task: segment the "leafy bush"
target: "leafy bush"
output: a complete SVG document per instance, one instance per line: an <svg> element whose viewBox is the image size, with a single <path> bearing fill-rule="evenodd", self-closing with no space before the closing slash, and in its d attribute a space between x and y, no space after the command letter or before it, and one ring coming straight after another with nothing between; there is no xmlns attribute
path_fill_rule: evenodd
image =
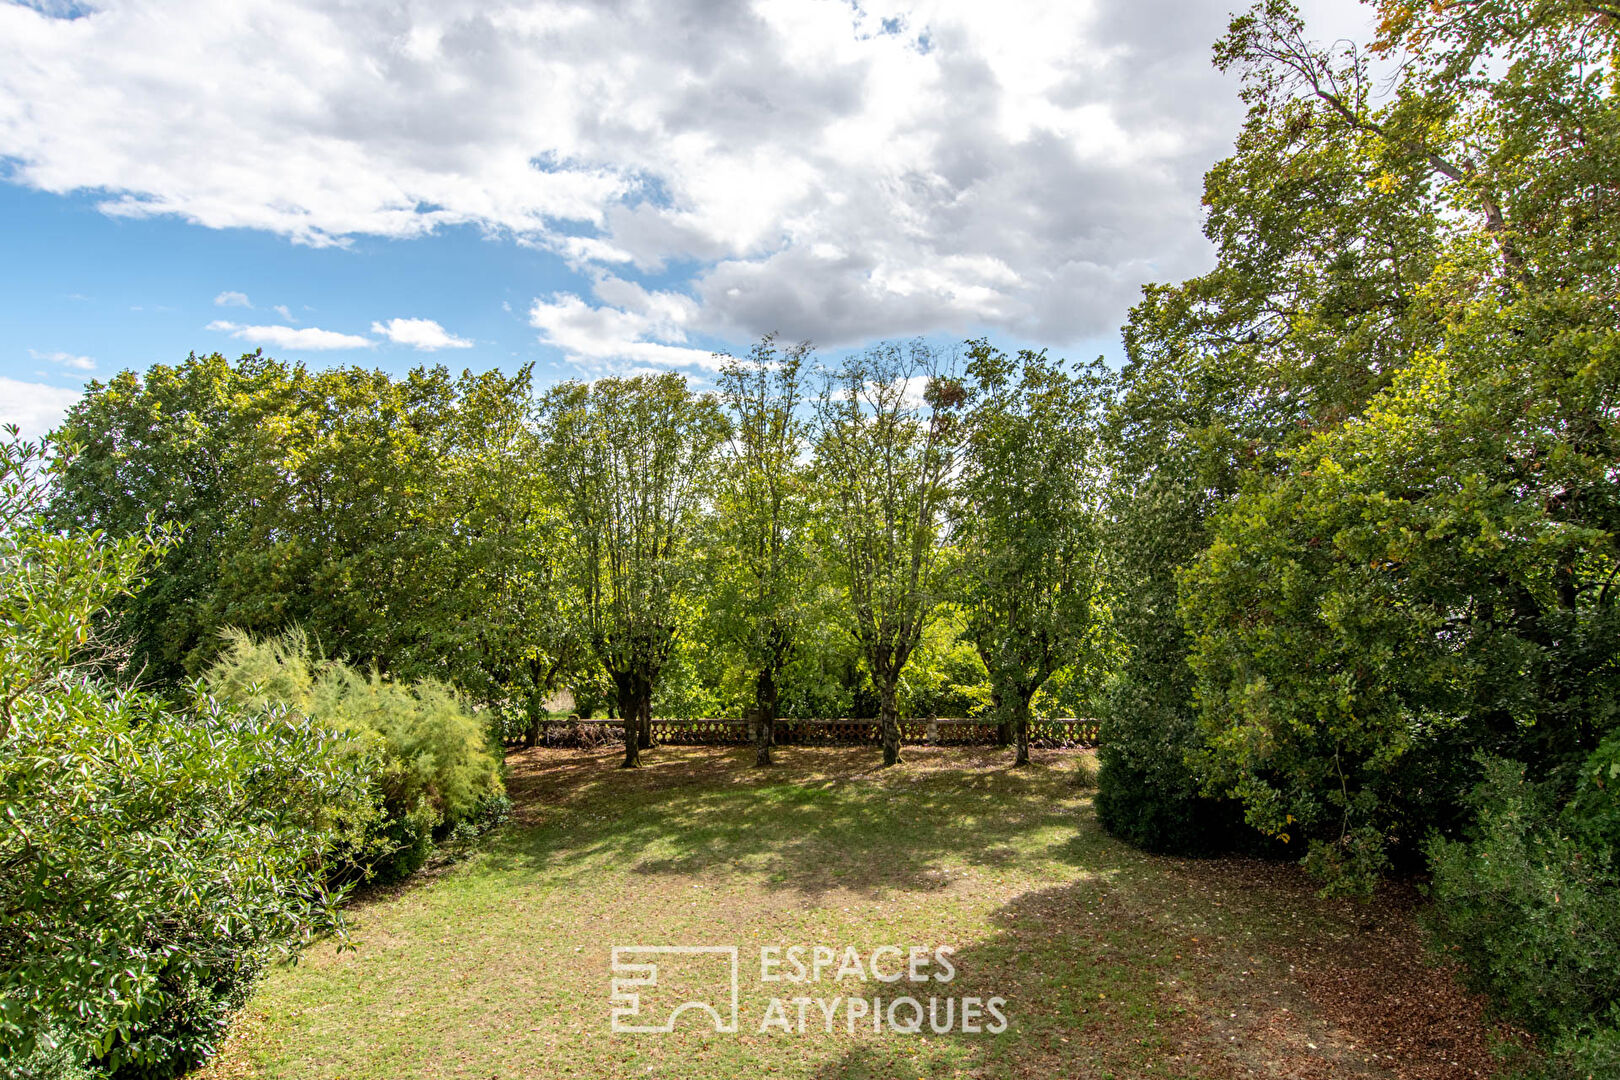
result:
<svg viewBox="0 0 1620 1080"><path fill-rule="evenodd" d="M1109 680L1102 701L1095 808L1100 823L1112 834L1144 850L1169 853L1210 853L1250 838L1233 803L1201 796L1198 780L1185 761L1200 746L1196 721L1178 688L1168 680L1151 686L1124 673Z"/></svg>
<svg viewBox="0 0 1620 1080"><path fill-rule="evenodd" d="M503 798L500 758L492 747L488 726L448 687L431 679L400 685L373 673L363 675L341 662L316 658L305 635L295 630L277 638L256 640L241 631L226 631L227 648L206 675L211 690L223 699L247 706L282 705L309 716L327 728L353 736L375 762L374 778L385 816L379 827L384 841L361 853L368 869L385 880L397 880L416 870L430 854L434 841L479 818L488 802Z"/></svg>
<svg viewBox="0 0 1620 1080"><path fill-rule="evenodd" d="M1469 840L1434 839L1429 845L1435 905L1431 920L1438 945L1463 964L1471 985L1489 994L1503 1012L1548 1038L1550 1051L1545 1073L1550 1076L1610 1075L1620 1056L1620 864L1620 735L1611 735L1582 769L1575 798L1558 808L1548 785L1528 782L1519 763L1491 758L1470 802L1478 818Z"/></svg>
<svg viewBox="0 0 1620 1080"><path fill-rule="evenodd" d="M58 1037L59 1039L37 1045L33 1051L4 1061L11 1080L97 1080L98 1074L82 1063L80 1048L70 1040Z"/></svg>
<svg viewBox="0 0 1620 1080"><path fill-rule="evenodd" d="M346 832L374 813L363 764L349 737L276 710L229 710L197 693L182 707L113 684L107 676L119 656L96 636L109 602L137 585L144 562L163 551L167 537L149 533L120 540L50 532L40 515L44 445L17 441L0 441L0 812L8 825L0 834L0 1067L7 1075L71 1080L93 1069L124 1077L172 1077L205 1059L263 966L294 951L313 934L342 929L323 866Z"/></svg>

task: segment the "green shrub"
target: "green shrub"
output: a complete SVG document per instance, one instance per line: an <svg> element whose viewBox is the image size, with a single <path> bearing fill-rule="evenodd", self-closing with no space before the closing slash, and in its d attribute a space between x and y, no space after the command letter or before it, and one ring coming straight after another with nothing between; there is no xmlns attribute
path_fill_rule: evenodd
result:
<svg viewBox="0 0 1620 1080"><path fill-rule="evenodd" d="M13 431L0 445L0 819L0 1074L69 1080L94 1072L132 1077L172 1077L202 1061L218 1043L228 1018L265 964L296 951L313 934L342 929L325 864L347 834L375 816L365 756L351 737L274 709L231 710L196 692L179 706L112 683L117 655L96 639L109 604L138 586L144 565L167 549L170 537L153 532L114 541L97 534L59 534L42 519L42 444L20 442Z"/></svg>
<svg viewBox="0 0 1620 1080"><path fill-rule="evenodd" d="M45 1038L38 1041L31 1052L9 1058L1 1058L11 1080L99 1080L98 1072L87 1066L84 1061L86 1051L81 1042L59 1031L53 1031Z"/></svg>
<svg viewBox="0 0 1620 1080"><path fill-rule="evenodd" d="M1114 835L1135 846L1154 852L1191 854L1215 852L1252 839L1242 825L1241 814L1231 802L1203 797L1185 758L1199 747L1198 727L1184 696L1169 679L1150 685L1125 673L1111 678L1102 699L1095 808L1100 823Z"/></svg>
<svg viewBox="0 0 1620 1080"><path fill-rule="evenodd" d="M265 964L291 953L312 934L338 928L337 900L325 884L324 866L351 826L374 812L361 760L346 747L349 737L281 712L233 713L203 699L183 714L138 694L110 691L87 681L54 690L15 712L0 767L0 800L14 828L0 844L0 903L9 914L0 931L0 1005L6 1042L26 1054L39 1045L42 1031L64 1032L71 1048L121 1077L169 1077L206 1060Z"/></svg>
<svg viewBox="0 0 1620 1080"><path fill-rule="evenodd" d="M377 842L361 858L371 872L385 880L397 880L419 868L431 852L434 841L479 818L491 801L504 797L500 757L493 747L489 726L444 685L430 679L402 685L375 674L362 674L339 661L316 659L305 636L295 630L278 638L256 640L239 631L226 631L227 648L206 675L209 686L220 698L246 705L282 705L308 715L321 724L354 737L375 762L373 778L385 811Z"/></svg>
<svg viewBox="0 0 1620 1080"><path fill-rule="evenodd" d="M1545 1037L1550 1050L1545 1072L1550 1076L1609 1075L1620 1050L1620 868L1615 857L1620 844L1615 794L1620 784L1620 736L1613 736L1587 760L1574 799L1559 807L1548 784L1531 784L1518 763L1495 758L1485 762L1485 778L1471 796L1477 822L1469 840L1432 839L1428 847L1433 874L1431 925L1440 949L1463 964L1469 983L1490 996L1501 1011Z"/></svg>
<svg viewBox="0 0 1620 1080"><path fill-rule="evenodd" d="M1544 1060L1526 1076L1526 1080L1607 1080L1620 1075L1620 1028L1611 1027L1588 1035L1565 1036L1554 1041L1546 1050Z"/></svg>

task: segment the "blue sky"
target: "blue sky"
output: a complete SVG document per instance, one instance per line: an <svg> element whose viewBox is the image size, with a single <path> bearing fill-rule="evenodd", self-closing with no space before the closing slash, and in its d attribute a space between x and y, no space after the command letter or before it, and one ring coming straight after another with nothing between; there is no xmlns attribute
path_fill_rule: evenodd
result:
<svg viewBox="0 0 1620 1080"><path fill-rule="evenodd" d="M102 215L90 195L57 196L0 183L0 220L8 256L0 262L0 325L4 325L0 375L75 387L86 375L80 365L49 360L49 356L90 358L96 375L178 361L191 350L236 355L256 346L211 324L311 326L370 339L373 347L326 350L267 348L321 365L357 363L399 372L424 362L482 368L534 363L545 377L577 375L560 350L539 344L526 312L534 296L590 286L551 253L482 235L474 226L453 227L416 239L355 238L346 246L308 247L267 232L242 228L209 229L169 217L129 220ZM438 322L447 333L472 345L424 351L371 332L373 322L420 317Z"/></svg>
<svg viewBox="0 0 1620 1080"><path fill-rule="evenodd" d="M768 330L815 341L826 353L919 334L941 343L982 334L1004 347L1047 346L1062 356L1118 358L1118 328L1143 283L1181 279L1209 265L1198 200L1203 170L1227 152L1242 115L1235 82L1207 62L1227 12L1202 0L983 3L973 0L638 0L582 5L556 0L404 0L378 5L309 0L0 0L0 417L38 433L50 425L86 380L216 349L232 356L255 348L312 365L361 364L399 373L422 362L481 369L534 363L541 381L672 366L702 383L715 349L738 349ZM1311 30L1329 38L1363 29L1367 16L1348 0L1313 0L1305 6Z"/></svg>

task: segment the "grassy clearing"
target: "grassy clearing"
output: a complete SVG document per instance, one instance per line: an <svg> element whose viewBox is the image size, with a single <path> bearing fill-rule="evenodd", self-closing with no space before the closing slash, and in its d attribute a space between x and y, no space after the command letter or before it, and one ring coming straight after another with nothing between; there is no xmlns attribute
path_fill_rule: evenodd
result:
<svg viewBox="0 0 1620 1080"><path fill-rule="evenodd" d="M658 748L639 773L614 770L612 751L533 750L513 757L517 819L469 861L354 908L358 951L316 947L300 965L273 973L213 1075L322 1078L659 1076L689 1080L709 1078L1400 1076L1475 1078L1491 1071L1477 1005L1417 958L1409 911L1398 898L1373 906L1320 904L1287 866L1149 857L1110 839L1095 825L1074 754L1047 754L1023 771L992 750L911 749L900 768L879 771L871 750L789 748L768 774L745 767L749 750ZM905 990L850 980L807 987L759 984L758 945L953 946L957 978L934 994L1006 998L1010 1029L1001 1035L875 1033L840 1016L831 1034L813 1007L805 1033L758 1032L770 996L900 995ZM610 1033L609 954L614 944L738 945L742 951L740 1033L706 1033L690 1014L671 1035Z"/></svg>

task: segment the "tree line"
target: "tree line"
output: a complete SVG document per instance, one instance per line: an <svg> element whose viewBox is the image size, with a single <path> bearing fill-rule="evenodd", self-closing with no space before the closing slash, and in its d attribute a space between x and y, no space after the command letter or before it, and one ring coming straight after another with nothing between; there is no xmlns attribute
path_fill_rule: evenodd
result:
<svg viewBox="0 0 1620 1080"><path fill-rule="evenodd" d="M1120 656L1104 688L1099 815L1113 832L1159 851L1251 846L1299 858L1329 891L1362 895L1388 875L1427 874L1437 944L1515 1019L1546 1037L1546 1075L1585 1077L1620 1072L1620 461L1620 108L1620 9L1584 0L1377 1L1375 40L1322 48L1283 0L1264 0L1232 23L1215 61L1241 78L1249 111L1232 155L1207 173L1204 198L1215 267L1190 281L1148 287L1125 328L1126 362L1111 417L1110 614Z"/></svg>
<svg viewBox="0 0 1620 1080"><path fill-rule="evenodd" d="M1098 431L1110 380L1099 366L1075 369L1028 350L1011 357L978 340L950 353L921 344L879 346L813 372L811 348L764 339L742 358L722 357L714 391L697 392L675 373L565 383L536 394L527 368L513 377L421 369L399 380L360 368L316 373L261 356L200 357L92 386L65 423L54 511L63 527L127 535L154 519L177 530L160 570L121 607L118 625L134 644L132 662L156 683L196 674L216 659L222 627L264 638L296 627L321 649L389 675L442 678L486 706L532 746L553 691L568 686L588 709L596 698L626 722L625 766L636 767L671 663L712 702L750 711L765 765L785 686L811 705L827 639L854 654L835 678L865 695L881 727L885 763L898 761L902 682L933 623L950 622L945 648L968 646L974 662L953 676L977 691L1026 762L1031 701L1057 670L1089 663L1101 641L1100 552L1107 472Z"/></svg>

